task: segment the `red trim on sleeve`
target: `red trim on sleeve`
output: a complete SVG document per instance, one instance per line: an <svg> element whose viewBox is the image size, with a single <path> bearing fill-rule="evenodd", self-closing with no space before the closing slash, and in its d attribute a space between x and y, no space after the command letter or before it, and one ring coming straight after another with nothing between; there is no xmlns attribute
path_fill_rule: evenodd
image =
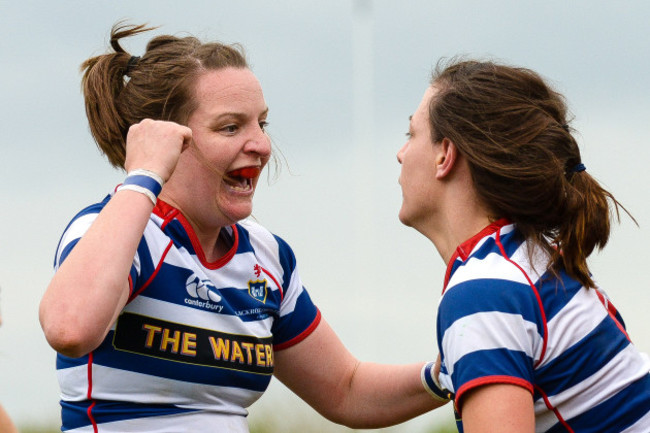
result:
<svg viewBox="0 0 650 433"><path fill-rule="evenodd" d="M295 345L302 341L312 333L316 329L319 324L321 320L321 315L320 310L317 309L317 315L309 326L305 330L295 337L283 343L278 344L273 346L274 350L277 351L283 350Z"/></svg>
<svg viewBox="0 0 650 433"><path fill-rule="evenodd" d="M463 396L469 391L478 387L491 384L509 384L519 386L524 388L533 394L534 390L533 384L524 379L511 376L496 375L494 376L488 376L477 378L466 383L461 386L455 396L455 405L460 417L461 413L461 407L460 402Z"/></svg>
<svg viewBox="0 0 650 433"><path fill-rule="evenodd" d="M156 276L160 269L163 263L166 256L170 250L173 245L173 241L172 243L171 239L168 245L162 255L154 271L147 281L143 285L137 292L132 294L129 298L128 302L130 302L138 296L142 291L146 289Z"/></svg>

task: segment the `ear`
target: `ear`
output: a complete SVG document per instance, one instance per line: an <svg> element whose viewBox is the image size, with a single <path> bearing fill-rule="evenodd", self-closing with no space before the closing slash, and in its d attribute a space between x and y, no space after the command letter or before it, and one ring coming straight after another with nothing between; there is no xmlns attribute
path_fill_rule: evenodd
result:
<svg viewBox="0 0 650 433"><path fill-rule="evenodd" d="M453 169L456 163L458 155L458 150L452 141L447 138L443 138L438 147L438 153L436 156L436 179L439 180L449 176Z"/></svg>

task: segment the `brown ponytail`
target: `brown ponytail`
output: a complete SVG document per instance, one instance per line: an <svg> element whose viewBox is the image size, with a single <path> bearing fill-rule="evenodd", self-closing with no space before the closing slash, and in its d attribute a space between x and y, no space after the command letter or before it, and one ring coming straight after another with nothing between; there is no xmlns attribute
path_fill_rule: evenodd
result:
<svg viewBox="0 0 650 433"><path fill-rule="evenodd" d="M142 25L130 25L118 23L111 29L110 44L114 52L90 58L80 66L83 73L82 87L90 130L99 147L114 167L123 168L126 150L126 136L130 126L146 118L158 120L169 120L184 124L195 107L192 86L198 73L207 70L216 70L228 67L249 68L243 50L238 45L226 45L219 43L203 43L191 36L181 38L168 35L157 36L149 42L141 58L135 57L125 51L120 44L121 39L156 29Z"/></svg>
<svg viewBox="0 0 650 433"><path fill-rule="evenodd" d="M477 194L495 218L507 217L515 223L523 236L549 253L551 270L555 273L563 270L587 287L594 287L587 264L587 258L595 249L605 247L610 233L610 205L618 219L620 203L583 169L579 148L568 125L567 110L563 97L549 87L539 75L528 69L511 67L489 62L452 60L447 66L440 62L434 73L431 84L439 90L428 107L433 141L438 142L447 137L453 142L468 162Z"/></svg>

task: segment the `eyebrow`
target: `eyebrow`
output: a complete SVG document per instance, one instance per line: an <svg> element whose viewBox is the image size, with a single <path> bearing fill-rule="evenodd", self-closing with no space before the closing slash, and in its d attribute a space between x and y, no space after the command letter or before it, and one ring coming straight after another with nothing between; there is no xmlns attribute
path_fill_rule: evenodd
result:
<svg viewBox="0 0 650 433"><path fill-rule="evenodd" d="M228 112L222 113L213 120L219 121L224 118L231 116L239 120L244 120L249 117L247 113L232 111L234 112ZM268 115L269 110L268 106L266 109L259 114L259 117L264 117Z"/></svg>

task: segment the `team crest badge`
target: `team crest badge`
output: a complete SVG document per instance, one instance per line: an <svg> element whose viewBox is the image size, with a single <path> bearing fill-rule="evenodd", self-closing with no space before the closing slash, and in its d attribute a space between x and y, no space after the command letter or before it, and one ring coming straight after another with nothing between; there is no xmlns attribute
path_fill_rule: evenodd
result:
<svg viewBox="0 0 650 433"><path fill-rule="evenodd" d="M265 303L267 295L267 283L266 279L263 280L249 281L248 284L249 289L248 292L251 297L263 303Z"/></svg>

